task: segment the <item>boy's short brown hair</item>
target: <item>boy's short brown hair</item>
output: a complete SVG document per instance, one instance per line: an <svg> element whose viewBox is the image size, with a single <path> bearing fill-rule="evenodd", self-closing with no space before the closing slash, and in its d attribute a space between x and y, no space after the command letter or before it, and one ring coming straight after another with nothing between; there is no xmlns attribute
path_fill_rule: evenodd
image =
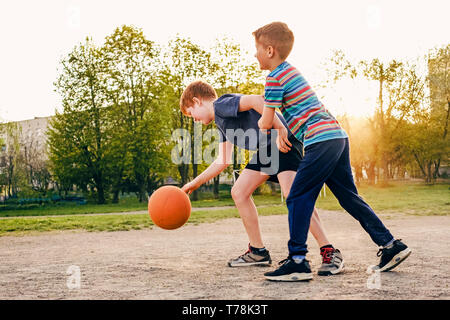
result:
<svg viewBox="0 0 450 320"><path fill-rule="evenodd" d="M209 84L201 80L197 80L189 84L185 89L180 99L180 107L181 111L184 115L189 116L186 110L193 105L193 98L195 97L199 99L217 99L217 95L215 89Z"/></svg>
<svg viewBox="0 0 450 320"><path fill-rule="evenodd" d="M294 35L292 31L288 28L287 24L280 22L273 22L262 27L258 29L252 33L257 41L267 46L273 46L277 50L279 54L281 59L286 59L291 51L294 43Z"/></svg>

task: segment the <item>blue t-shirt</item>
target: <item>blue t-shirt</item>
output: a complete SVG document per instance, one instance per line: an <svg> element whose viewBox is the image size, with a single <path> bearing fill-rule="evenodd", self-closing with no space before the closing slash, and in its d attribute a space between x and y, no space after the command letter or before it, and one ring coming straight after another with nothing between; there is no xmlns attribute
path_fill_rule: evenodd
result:
<svg viewBox="0 0 450 320"><path fill-rule="evenodd" d="M253 109L247 111L239 112L239 105L242 94L225 94L220 97L214 102L215 122L219 132L220 142L228 141L241 148L248 150L256 150L262 147L269 147L272 142L274 143L277 135L266 134L261 132L258 126L258 121L261 116L258 112ZM283 117L280 114L276 113L279 118L287 129L289 138L293 137L293 135L289 129L287 124Z"/></svg>

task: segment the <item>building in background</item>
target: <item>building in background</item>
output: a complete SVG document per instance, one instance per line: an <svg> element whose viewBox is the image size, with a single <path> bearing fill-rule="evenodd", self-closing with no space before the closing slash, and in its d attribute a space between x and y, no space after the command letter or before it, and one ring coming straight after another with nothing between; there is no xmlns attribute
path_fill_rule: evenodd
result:
<svg viewBox="0 0 450 320"><path fill-rule="evenodd" d="M47 127L51 117L37 117L33 119L1 124L0 137L0 193L3 197L14 195L21 189L19 186L21 181L26 181L29 186L35 189L41 189L44 182L46 189L52 184L48 181L50 177L46 165L48 158L46 150L46 137Z"/></svg>

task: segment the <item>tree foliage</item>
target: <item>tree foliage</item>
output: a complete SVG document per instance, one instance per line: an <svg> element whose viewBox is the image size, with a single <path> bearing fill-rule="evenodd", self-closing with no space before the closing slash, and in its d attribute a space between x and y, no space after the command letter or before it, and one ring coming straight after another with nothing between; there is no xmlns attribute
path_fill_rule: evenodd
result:
<svg viewBox="0 0 450 320"><path fill-rule="evenodd" d="M105 193L108 185L109 175L108 169L107 136L108 120L106 116L107 98L105 61L100 48L96 47L88 37L84 43L77 46L61 62L62 70L55 84L56 90L60 95L62 99L63 112L57 113L50 123L48 134L50 157L53 171L57 181L62 185L74 184L86 191L90 190L96 197L98 203L105 203Z"/></svg>
<svg viewBox="0 0 450 320"><path fill-rule="evenodd" d="M123 25L106 38L103 45L96 47L90 39L76 47L61 63L62 69L55 86L63 101L63 111L56 114L49 127L49 147L51 170L61 190L69 190L73 185L96 196L98 203L104 203L111 192L114 203L118 201L120 191L136 192L140 201L146 200L146 196L161 184L163 179L169 175L179 174L182 184L208 166L193 160L209 146L201 141L203 149L194 150L195 133L199 132L202 139L204 131L213 128L213 123L205 128L182 115L179 109L179 98L186 85L195 79L203 79L215 86L220 94L225 89L233 92L254 93L263 89L257 82L261 74L255 65L248 65L240 62L242 53L238 45L225 39L213 48L206 49L186 39L178 37L170 41L166 47L160 47L145 37L141 29ZM173 129L186 129L190 136L190 162L175 165L168 161L175 142L170 140Z"/></svg>
<svg viewBox="0 0 450 320"><path fill-rule="evenodd" d="M164 140L167 136L168 129L167 124L168 115L160 103L163 89L160 77L160 70L159 49L154 42L146 39L142 31L125 25L121 28L117 28L112 35L108 36L102 49L107 65L107 92L109 109L108 116L111 128L110 145L110 153L117 156L109 163L114 175L114 193L116 197L124 181L128 181L128 189L136 192L140 201L146 200L146 193L151 192L160 183L168 153L165 150Z"/></svg>
<svg viewBox="0 0 450 320"><path fill-rule="evenodd" d="M448 81L449 67L448 46L430 52L428 56L428 72L422 71L423 61L394 61L382 62L378 59L356 63L350 62L342 51L335 52L327 68L329 79L328 84L333 83L345 77L355 78L361 77L369 81L376 81L378 85L378 99L374 115L364 121L352 121L347 126L351 137L352 153L352 163L356 172L357 180L362 177L362 169L366 171L370 182L375 182L375 176L381 176L384 182L396 176L404 176L407 167L415 166L419 167L426 181L431 182L437 177L441 159L448 159L448 139L447 135L448 127Z"/></svg>

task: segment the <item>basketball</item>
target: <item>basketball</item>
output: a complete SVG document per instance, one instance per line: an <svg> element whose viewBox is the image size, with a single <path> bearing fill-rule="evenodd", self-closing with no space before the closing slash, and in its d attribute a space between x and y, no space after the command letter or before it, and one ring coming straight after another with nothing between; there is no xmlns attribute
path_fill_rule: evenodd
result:
<svg viewBox="0 0 450 320"><path fill-rule="evenodd" d="M149 199L148 205L148 209L151 220L158 226L164 229L170 230L179 228L186 223L190 216L191 208L190 200L187 194L179 188L174 186L163 186L156 190Z"/></svg>

